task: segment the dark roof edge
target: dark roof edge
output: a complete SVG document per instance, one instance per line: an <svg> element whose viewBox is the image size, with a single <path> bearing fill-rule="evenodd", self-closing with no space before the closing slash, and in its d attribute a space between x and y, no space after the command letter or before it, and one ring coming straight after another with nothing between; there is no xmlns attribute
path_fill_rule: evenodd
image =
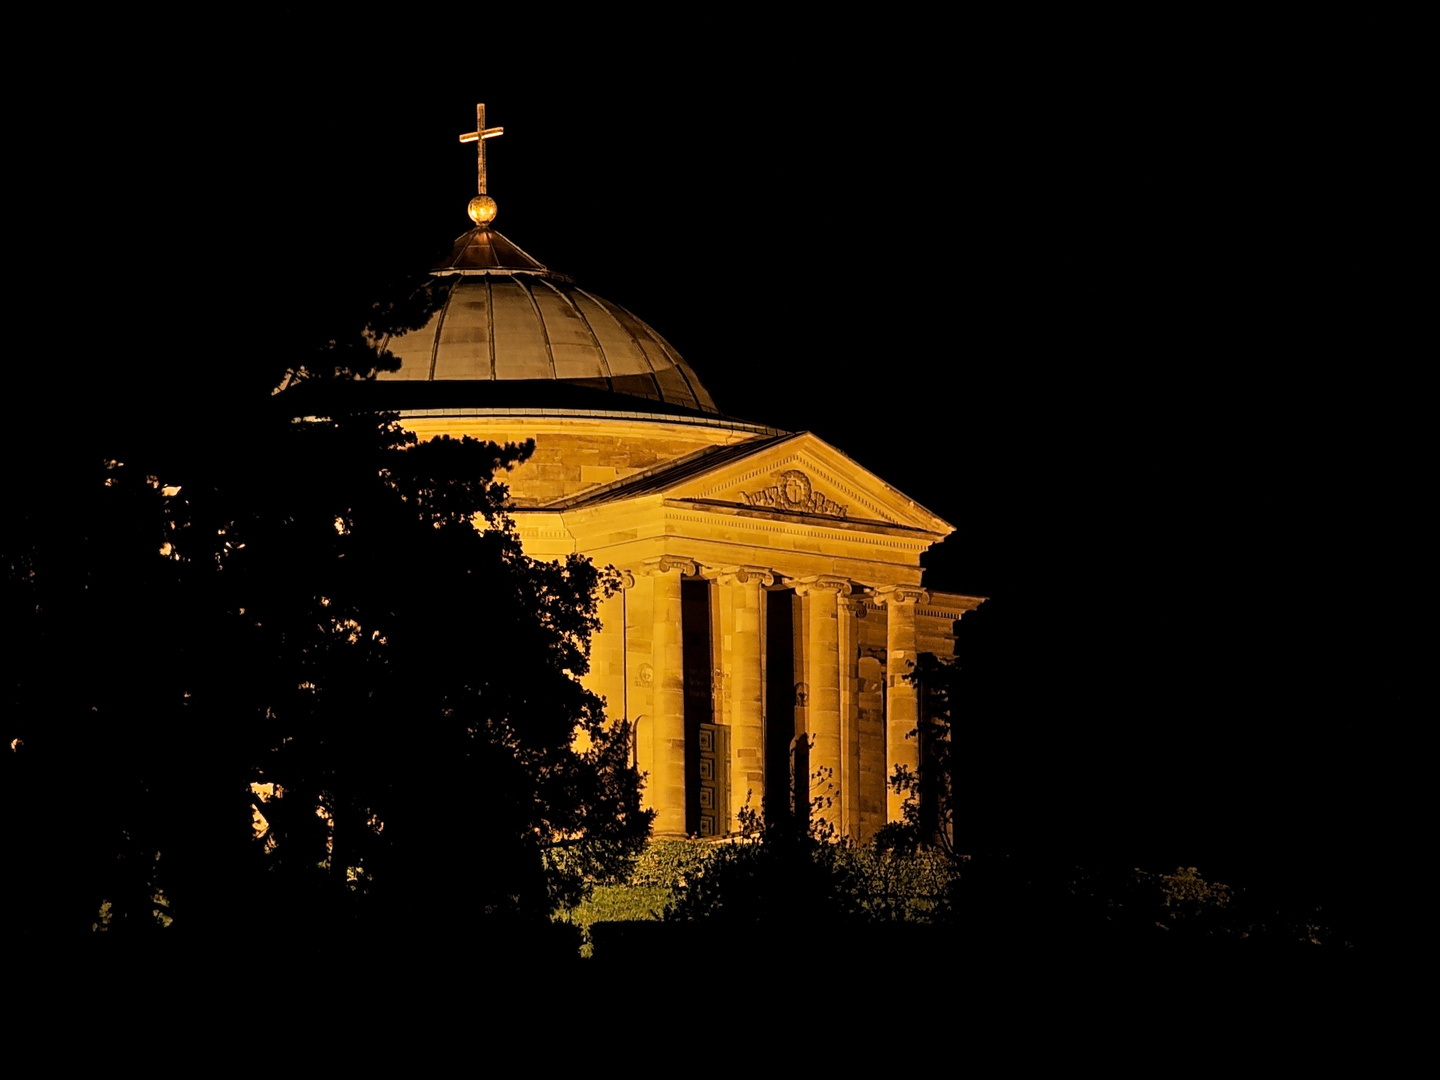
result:
<svg viewBox="0 0 1440 1080"><path fill-rule="evenodd" d="M794 433L764 429L766 437L735 443L706 447L606 484L544 503L534 509L553 511L565 510L640 494L657 492L686 478L738 458L744 457L792 437Z"/></svg>
<svg viewBox="0 0 1440 1080"><path fill-rule="evenodd" d="M491 408L459 408L401 409L394 411L402 418L437 417L559 417L581 419L627 419L680 424L748 432L765 436L785 436L792 433L780 429L714 414L672 413L656 411L599 410L533 407Z"/></svg>

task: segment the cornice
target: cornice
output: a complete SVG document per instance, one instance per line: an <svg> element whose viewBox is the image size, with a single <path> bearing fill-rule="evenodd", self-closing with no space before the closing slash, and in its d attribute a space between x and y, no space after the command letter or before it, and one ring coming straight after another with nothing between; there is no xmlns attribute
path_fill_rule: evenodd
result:
<svg viewBox="0 0 1440 1080"><path fill-rule="evenodd" d="M781 520L803 525L834 528L847 532L869 531L874 532L882 531L888 534L918 534L932 538L932 542L939 542L945 535L912 526L869 518L824 514L766 506L758 506L718 499L711 499L694 496L668 496L663 501L667 508L688 507L723 516L757 517L769 520Z"/></svg>
<svg viewBox="0 0 1440 1080"><path fill-rule="evenodd" d="M935 542L934 534L924 534L925 538L907 539L858 531L784 522L772 518L737 515L730 518L736 527L772 534L815 537L907 551L922 552ZM667 519L677 522L708 523L714 520L713 515L680 512L673 507L667 507Z"/></svg>

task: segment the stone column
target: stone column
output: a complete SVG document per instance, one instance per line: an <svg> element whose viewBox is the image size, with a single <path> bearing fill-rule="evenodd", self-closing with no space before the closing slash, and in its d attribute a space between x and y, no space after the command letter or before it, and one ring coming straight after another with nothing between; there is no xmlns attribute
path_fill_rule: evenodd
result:
<svg viewBox="0 0 1440 1080"><path fill-rule="evenodd" d="M928 593L918 587L890 586L876 590L875 600L885 608L887 621L886 710L887 784L897 765L904 765L914 772L919 766L918 726L919 716L917 687L907 676L914 672L917 658L916 637L916 606L928 600ZM887 799L887 823L903 820L904 797L890 790Z"/></svg>
<svg viewBox="0 0 1440 1080"><path fill-rule="evenodd" d="M764 801L763 658L764 587L773 584L774 574L766 568L754 566L734 566L707 572L718 582L722 638L722 677L726 688L724 722L731 727L731 828L739 829L739 812L747 806L758 814Z"/></svg>
<svg viewBox="0 0 1440 1080"><path fill-rule="evenodd" d="M829 802L819 810L819 817L829 824L837 837L843 835L844 773L841 702L840 600L851 592L851 584L844 578L822 576L798 581L795 592L804 599L806 607L805 681L808 685L807 710L807 730L811 743L809 762L811 777L810 799L821 797Z"/></svg>
<svg viewBox="0 0 1440 1080"><path fill-rule="evenodd" d="M653 699L653 773L648 780L650 803L657 812L653 832L656 837L683 838L686 834L684 679L682 639L681 574L695 574L695 564L690 560L674 557L663 557L643 563L636 573L650 577L653 591L652 610Z"/></svg>
<svg viewBox="0 0 1440 1080"><path fill-rule="evenodd" d="M855 620L866 616L866 606L863 600L848 597L839 604L839 641L842 750L842 766L840 790L843 795L842 832L856 843L861 842L861 749L858 674L858 631Z"/></svg>

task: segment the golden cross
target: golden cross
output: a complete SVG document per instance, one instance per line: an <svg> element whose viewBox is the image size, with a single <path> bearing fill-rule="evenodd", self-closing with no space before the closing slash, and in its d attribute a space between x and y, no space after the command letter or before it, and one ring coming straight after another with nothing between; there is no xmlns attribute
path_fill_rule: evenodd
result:
<svg viewBox="0 0 1440 1080"><path fill-rule="evenodd" d="M478 163L477 172L477 190L479 194L486 194L486 156L485 141L503 134L503 127L485 128L485 104L476 104L477 116L476 131L459 136L460 143L476 142Z"/></svg>

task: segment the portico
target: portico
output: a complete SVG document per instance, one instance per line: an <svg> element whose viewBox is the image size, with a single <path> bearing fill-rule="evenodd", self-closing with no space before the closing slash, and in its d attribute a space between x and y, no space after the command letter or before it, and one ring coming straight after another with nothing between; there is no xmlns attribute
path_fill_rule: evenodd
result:
<svg viewBox="0 0 1440 1080"><path fill-rule="evenodd" d="M660 836L722 835L737 828L741 808L792 813L797 759L804 799L837 834L863 842L885 821L899 820L901 802L885 785L896 764L918 767L918 694L910 679L922 637L947 652L955 621L982 601L976 597L932 593L920 587L920 554L953 529L811 433L773 433L737 446L714 446L608 484L592 485L514 515L528 552L552 558L580 552L621 571L621 591L606 601L586 686L605 697L610 716L629 718L636 731L636 762L648 776L646 792Z"/></svg>

